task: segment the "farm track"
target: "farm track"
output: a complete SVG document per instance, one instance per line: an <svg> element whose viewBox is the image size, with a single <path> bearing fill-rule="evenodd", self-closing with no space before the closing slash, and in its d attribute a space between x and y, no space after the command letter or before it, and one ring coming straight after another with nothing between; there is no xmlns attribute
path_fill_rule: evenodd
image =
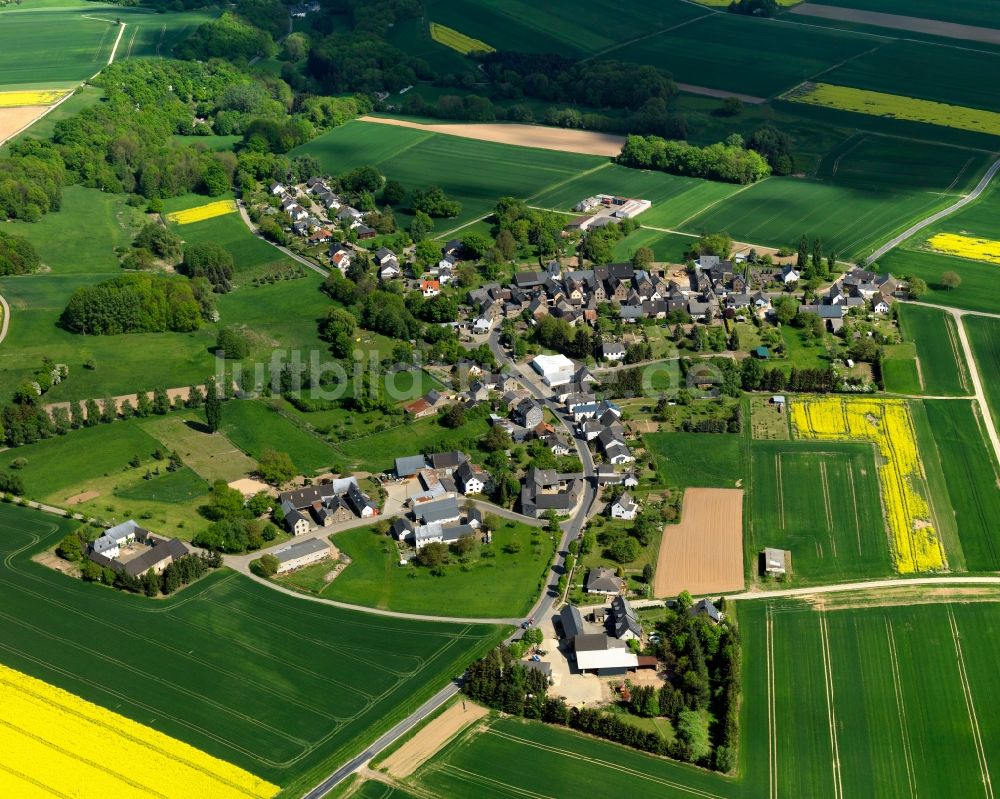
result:
<svg viewBox="0 0 1000 799"><path fill-rule="evenodd" d="M2 295L0 295L0 313L2 313L2 319L0 319L0 343L2 343L6 337L9 329L10 317L10 309L9 305Z"/></svg>
<svg viewBox="0 0 1000 799"><path fill-rule="evenodd" d="M796 588L761 591L751 590L739 593L726 595L727 600L774 599L800 597L824 594L918 586L940 586L944 587L970 585L1000 586L1000 576L989 576L972 575L968 576L934 577L902 578L889 578L855 582L820 585Z"/></svg>

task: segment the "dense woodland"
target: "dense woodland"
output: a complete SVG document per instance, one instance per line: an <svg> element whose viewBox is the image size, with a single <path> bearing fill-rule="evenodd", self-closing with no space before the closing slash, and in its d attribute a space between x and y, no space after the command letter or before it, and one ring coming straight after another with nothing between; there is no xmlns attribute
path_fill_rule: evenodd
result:
<svg viewBox="0 0 1000 799"><path fill-rule="evenodd" d="M743 138L734 133L726 141L703 147L699 147L686 142L670 141L654 136L629 135L616 162L625 166L642 169L651 169L681 175L742 184L752 183L770 174L771 168L766 159L759 153L746 147Z"/></svg>
<svg viewBox="0 0 1000 799"><path fill-rule="evenodd" d="M37 271L40 265L40 260L32 244L25 238L0 231L0 276L29 274Z"/></svg>

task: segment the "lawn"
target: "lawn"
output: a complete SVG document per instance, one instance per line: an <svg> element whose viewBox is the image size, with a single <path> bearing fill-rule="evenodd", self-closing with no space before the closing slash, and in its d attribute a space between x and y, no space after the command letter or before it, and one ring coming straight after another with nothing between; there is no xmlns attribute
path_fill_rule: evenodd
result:
<svg viewBox="0 0 1000 799"><path fill-rule="evenodd" d="M648 247L653 251L654 261L670 263L685 263L685 254L695 241L692 237L641 228L615 244L612 255L617 262L628 261L639 247Z"/></svg>
<svg viewBox="0 0 1000 799"><path fill-rule="evenodd" d="M183 503L207 495L210 485L191 469L187 467L171 472L162 469L160 475L115 492L116 496L129 500L166 502L171 503Z"/></svg>
<svg viewBox="0 0 1000 799"><path fill-rule="evenodd" d="M308 154L317 157L325 171L340 174L360 165L371 164L377 166L388 178L400 181L409 191L437 184L451 197L461 202L463 211L456 219L436 221L436 233L487 215L501 196L529 197L607 161L599 157L557 152L478 141L405 128L354 121L332 130L291 152L290 156Z"/></svg>
<svg viewBox="0 0 1000 799"><path fill-rule="evenodd" d="M268 449L289 453L296 467L302 474L312 475L332 468L341 460L330 446L318 437L307 432L285 417L263 400L235 400L224 405L222 430L235 445L255 459Z"/></svg>
<svg viewBox="0 0 1000 799"><path fill-rule="evenodd" d="M491 626L434 624L366 615L301 601L226 571L208 577L169 600L148 600L60 575L30 560L30 554L57 542L71 524L33 511L0 506L0 546L5 556L0 584L0 661L177 738L284 787L283 797L298 796L433 694L499 639L500 629Z"/></svg>
<svg viewBox="0 0 1000 799"><path fill-rule="evenodd" d="M1000 720L990 711L1000 615L1000 606L990 603L921 605L836 610L820 613L802 603L743 603L739 608L745 652L743 733L741 755L746 796L977 796L983 793L984 770L993 758ZM977 759L977 746L983 746L984 764Z"/></svg>
<svg viewBox="0 0 1000 799"><path fill-rule="evenodd" d="M989 317L967 316L962 319L975 358L979 373L983 381L983 386L990 412L995 422L1000 421L1000 380L996 379L1000 372L1000 319Z"/></svg>
<svg viewBox="0 0 1000 799"><path fill-rule="evenodd" d="M752 444L751 509L749 555L755 568L757 553L766 546L792 551L793 580L797 583L834 582L888 576L893 573L881 503L873 450L869 445L786 441L756 441Z"/></svg>
<svg viewBox="0 0 1000 799"><path fill-rule="evenodd" d="M228 482L244 477L256 467L255 462L236 447L232 441L222 432L210 434L204 424L204 416L202 411L186 411L182 413L175 411L166 416L150 417L139 422L143 429L162 443L165 448L178 454L191 469L204 480L210 483L220 480ZM240 403L233 401L223 405L223 419L227 417L230 410L237 409Z"/></svg>
<svg viewBox="0 0 1000 799"><path fill-rule="evenodd" d="M923 383L914 391L896 387L891 390L915 393L923 392L930 395L965 395L971 391L954 318L948 313L932 308L901 303L898 307L900 329L904 338L915 345L916 356L919 360L919 372Z"/></svg>
<svg viewBox="0 0 1000 799"><path fill-rule="evenodd" d="M690 487L734 487L747 476L747 443L744 435L672 432L647 434L643 436L644 445L657 464L657 471L664 476L669 487L679 489Z"/></svg>
<svg viewBox="0 0 1000 799"><path fill-rule="evenodd" d="M336 444L336 450L347 460L349 469L368 471L375 473L391 471L396 457L413 454L445 451L456 449L468 451L476 449L476 444L488 431L488 422L482 418L468 419L460 428L450 429L442 426L435 416L408 423L404 422L393 428Z"/></svg>
<svg viewBox="0 0 1000 799"><path fill-rule="evenodd" d="M641 795L675 799L697 797L729 799L742 795L736 782L721 775L654 756L565 729L515 718L491 718L483 729L475 725L452 741L413 776L415 784L434 795L456 799L472 799L519 796L567 797L589 795L598 784L606 796Z"/></svg>
<svg viewBox="0 0 1000 799"><path fill-rule="evenodd" d="M1000 516L1000 493L997 489L998 477L995 460L976 407L970 402L942 400L923 400L931 435L921 437L921 446L927 463L927 451L932 444L944 478L943 483L954 512L954 519L964 558L964 567L970 571L995 571L1000 569L1000 543L997 539L996 521ZM954 559L949 553L949 562L955 569Z"/></svg>
<svg viewBox="0 0 1000 799"><path fill-rule="evenodd" d="M379 535L371 528L361 528L334 534L333 542L352 562L320 592L322 596L351 603L409 613L479 617L517 617L527 613L541 590L541 583L552 557L553 547L549 534L539 528L504 519L488 548L478 542L467 563L462 565L454 555L441 576L432 575L429 569L414 565L400 566L397 546L391 538ZM313 575L307 575L304 584L293 573L282 581L310 590L316 587ZM511 544L518 552L507 552Z"/></svg>
<svg viewBox="0 0 1000 799"><path fill-rule="evenodd" d="M737 240L773 246L791 246L804 234L821 237L825 251L835 250L840 258L867 256L874 248L911 223L952 202L956 198L949 194L951 181L973 177L975 171L967 153L950 162L955 171L939 170L921 186L905 183L901 175L895 180L890 175L881 189L876 190L861 172L854 172L853 153L846 153L832 182L790 177L772 177L732 196L683 225L682 230L698 233L704 231L727 231ZM924 145L926 158L947 157L953 150ZM915 149L909 152L917 158Z"/></svg>
<svg viewBox="0 0 1000 799"><path fill-rule="evenodd" d="M739 185L709 181L659 172L634 169L609 163L604 166L531 198L531 204L563 211L570 211L583 199L600 193L647 199L653 203L653 207L636 218L640 225L669 228L677 226L702 211L707 207L739 191Z"/></svg>

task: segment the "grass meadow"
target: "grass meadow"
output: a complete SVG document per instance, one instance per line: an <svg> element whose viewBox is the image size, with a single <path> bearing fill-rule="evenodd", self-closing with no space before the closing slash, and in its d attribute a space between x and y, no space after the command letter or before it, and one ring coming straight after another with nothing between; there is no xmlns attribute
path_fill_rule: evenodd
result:
<svg viewBox="0 0 1000 799"><path fill-rule="evenodd" d="M744 796L981 796L984 777L995 763L1000 721L990 710L1000 606L988 603L843 608L819 612L800 602L742 603L738 609L744 646L744 703L741 760Z"/></svg>
<svg viewBox="0 0 1000 799"><path fill-rule="evenodd" d="M905 394L920 394L923 390L923 386L917 360L917 348L913 342L883 346L880 367L885 390L889 392Z"/></svg>
<svg viewBox="0 0 1000 799"><path fill-rule="evenodd" d="M751 543L746 549L755 562L757 552L767 546L791 551L794 582L799 583L842 581L891 575L893 570L879 493L879 485L873 449L868 445L827 442L781 441L754 441L751 450Z"/></svg>
<svg viewBox="0 0 1000 799"><path fill-rule="evenodd" d="M428 569L412 565L400 567L397 546L391 538L379 535L371 528L354 529L335 534L332 541L352 562L319 592L323 597L351 603L403 612L437 615L443 614L474 617L517 617L527 613L540 591L540 584L550 564L553 548L549 534L539 528L503 519L487 551L491 555L483 557L484 546L478 543L467 564L453 563L444 567L444 576L433 576ZM313 576L307 573L292 573L281 581L308 590ZM517 552L505 551L512 544L518 548ZM326 565L315 570L329 571L330 565Z"/></svg>
<svg viewBox="0 0 1000 799"><path fill-rule="evenodd" d="M971 392L971 382L968 377L963 354L954 318L946 312L923 306L900 304L898 312L901 331L905 340L914 344L916 356L919 360L919 375L922 379L917 390L903 393L925 393L929 395L965 395ZM891 388L887 380L887 390L904 391L899 388Z"/></svg>
<svg viewBox="0 0 1000 799"><path fill-rule="evenodd" d="M672 488L703 487L734 488L738 482L747 478L747 441L743 435L672 432L644 434L643 439L644 446L656 462L658 471Z"/></svg>
<svg viewBox="0 0 1000 799"><path fill-rule="evenodd" d="M518 147L436 134L400 127L354 121L332 130L291 152L290 156L308 154L317 157L325 171L340 174L360 165L371 164L377 166L388 178L400 181L410 191L436 184L462 204L461 214L453 220L436 220L436 234L472 221L488 214L501 196L530 197L571 178L581 172L607 162L599 157Z"/></svg>
<svg viewBox="0 0 1000 799"><path fill-rule="evenodd" d="M878 260L879 267L896 275L920 277L928 284L928 291L919 299L927 303L989 313L1000 313L1000 296L995 290L998 266L951 256L904 248L898 248ZM941 282L941 274L948 271L956 272L961 278L960 287L953 289L945 288Z"/></svg>
<svg viewBox="0 0 1000 799"><path fill-rule="evenodd" d="M499 639L499 628L484 625L428 623L372 616L300 601L228 571L213 574L168 600L149 600L61 575L29 559L32 553L55 544L72 523L20 508L3 505L0 509L0 548L5 556L0 583L0 660L8 665L159 730L283 786L282 796L297 796L416 707Z"/></svg>

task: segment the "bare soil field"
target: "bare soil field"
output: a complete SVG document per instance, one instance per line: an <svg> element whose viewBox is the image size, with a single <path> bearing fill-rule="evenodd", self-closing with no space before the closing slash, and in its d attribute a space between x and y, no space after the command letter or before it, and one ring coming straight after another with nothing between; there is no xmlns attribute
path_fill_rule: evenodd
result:
<svg viewBox="0 0 1000 799"><path fill-rule="evenodd" d="M85 491L87 492L80 493L70 497L66 500L66 505L71 506L79 504L98 498L101 494L96 491Z"/></svg>
<svg viewBox="0 0 1000 799"><path fill-rule="evenodd" d="M927 34L944 37L995 44L1000 44L1000 29L959 24L908 16L814 4L807 2L789 9L789 13L857 23Z"/></svg>
<svg viewBox="0 0 1000 799"><path fill-rule="evenodd" d="M492 123L474 124L423 124L400 119L364 116L359 121L404 127L447 135L505 144L566 152L613 157L619 154L624 143L624 137L605 133L519 124Z"/></svg>
<svg viewBox="0 0 1000 799"><path fill-rule="evenodd" d="M741 93L715 89L686 83L677 83L677 88L683 92L722 99L730 97L736 97L746 104L758 105L766 103L768 99L760 97Z"/></svg>
<svg viewBox="0 0 1000 799"><path fill-rule="evenodd" d="M695 595L701 595L736 591L744 589L744 571L742 529L743 491L738 489L687 488L684 493L681 524L666 526L660 547L653 591L655 597L672 597L685 590Z"/></svg>
<svg viewBox="0 0 1000 799"><path fill-rule="evenodd" d="M18 107L0 108L0 145L20 132L35 122L50 110L50 106L20 106Z"/></svg>
<svg viewBox="0 0 1000 799"><path fill-rule="evenodd" d="M484 708L467 701L458 701L442 714L428 723L409 740L384 760L381 765L391 776L398 778L408 777L424 762L429 759L455 735L470 724L487 715L488 711Z"/></svg>

